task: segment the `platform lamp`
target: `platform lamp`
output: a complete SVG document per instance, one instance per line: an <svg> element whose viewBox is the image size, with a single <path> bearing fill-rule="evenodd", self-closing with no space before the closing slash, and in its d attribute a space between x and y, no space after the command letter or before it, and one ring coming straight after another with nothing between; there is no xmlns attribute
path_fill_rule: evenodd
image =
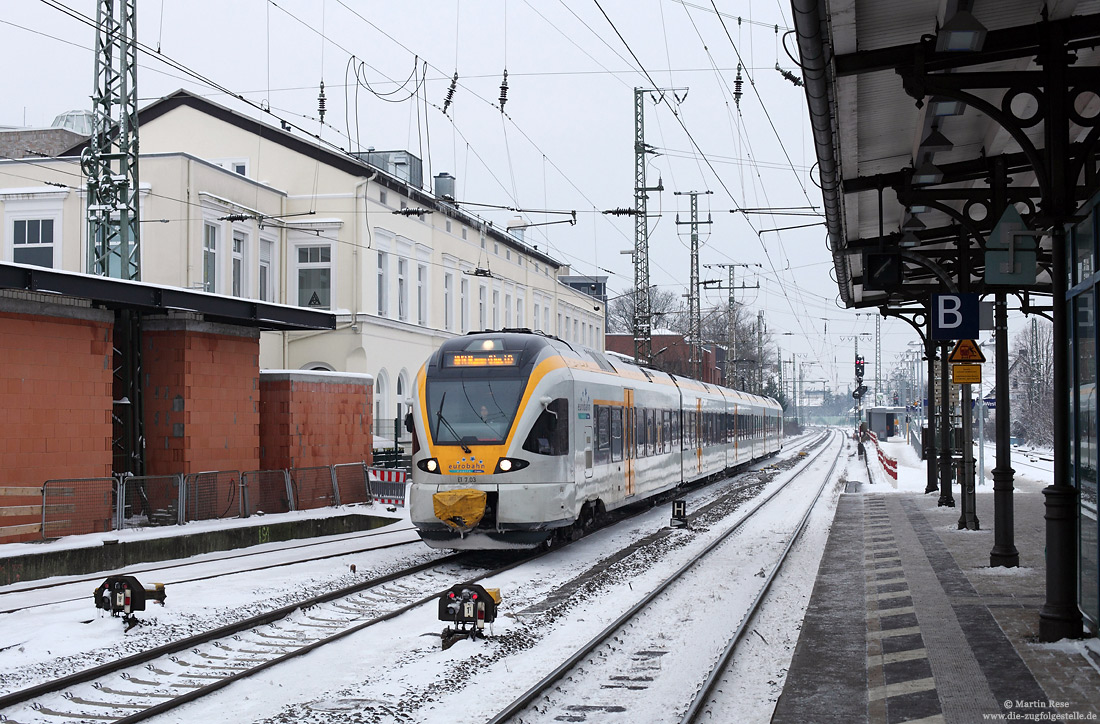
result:
<svg viewBox="0 0 1100 724"><path fill-rule="evenodd" d="M952 17L946 21L936 34L936 51L941 52L976 52L982 50L987 32L986 27L976 19L970 11L971 2L960 2L958 8Z"/></svg>

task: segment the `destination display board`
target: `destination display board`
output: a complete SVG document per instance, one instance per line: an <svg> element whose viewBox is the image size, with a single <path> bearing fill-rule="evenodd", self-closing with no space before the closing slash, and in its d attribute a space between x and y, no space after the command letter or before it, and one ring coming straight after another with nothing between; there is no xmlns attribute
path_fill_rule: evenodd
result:
<svg viewBox="0 0 1100 724"><path fill-rule="evenodd" d="M518 354L514 352L500 351L462 351L458 352L444 352L444 366L449 367L513 367L518 365Z"/></svg>

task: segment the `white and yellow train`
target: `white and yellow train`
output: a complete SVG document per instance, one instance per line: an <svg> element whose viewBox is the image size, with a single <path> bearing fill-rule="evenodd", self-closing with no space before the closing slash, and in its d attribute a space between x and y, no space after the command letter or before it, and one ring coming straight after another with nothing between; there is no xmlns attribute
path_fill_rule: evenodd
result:
<svg viewBox="0 0 1100 724"><path fill-rule="evenodd" d="M528 548L569 537L591 525L602 513L777 453L782 446L782 411L777 401L613 360L601 352L525 330L474 333L446 341L419 371L412 417L413 445L410 515L422 539L431 547L463 549Z"/></svg>

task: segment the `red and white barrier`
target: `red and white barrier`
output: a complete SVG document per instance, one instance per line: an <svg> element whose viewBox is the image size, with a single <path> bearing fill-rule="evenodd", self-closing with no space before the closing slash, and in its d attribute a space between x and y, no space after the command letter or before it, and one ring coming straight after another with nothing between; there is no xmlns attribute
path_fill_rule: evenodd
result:
<svg viewBox="0 0 1100 724"><path fill-rule="evenodd" d="M868 432L868 434L874 444L878 457L879 462L885 473L887 475L897 481L897 461L884 453L879 444L877 436L874 432Z"/></svg>

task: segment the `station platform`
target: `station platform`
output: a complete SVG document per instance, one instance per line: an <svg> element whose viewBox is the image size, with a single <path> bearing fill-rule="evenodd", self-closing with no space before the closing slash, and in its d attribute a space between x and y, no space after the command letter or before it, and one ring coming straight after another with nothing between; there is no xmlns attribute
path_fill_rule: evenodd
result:
<svg viewBox="0 0 1100 724"><path fill-rule="evenodd" d="M787 678L773 714L773 724L804 724L808 722L960 724L988 721L1095 721L1100 718L1100 647L1095 639L1038 644L1038 613L1045 599L1044 498L1037 487L1014 492L1015 544L1020 554L1020 568L989 568L989 552L993 545L993 494L990 486L979 488L977 510L981 531L958 530L959 508L937 507L938 495L892 489L881 481L854 483L842 494Z"/></svg>

